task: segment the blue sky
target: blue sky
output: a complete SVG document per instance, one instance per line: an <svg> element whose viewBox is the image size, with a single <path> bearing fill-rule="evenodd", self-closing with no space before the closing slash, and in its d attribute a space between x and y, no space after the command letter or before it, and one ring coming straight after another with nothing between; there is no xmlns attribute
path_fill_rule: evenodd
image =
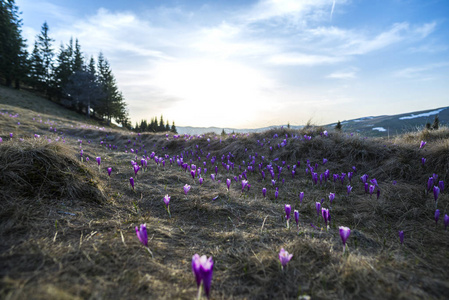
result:
<svg viewBox="0 0 449 300"><path fill-rule="evenodd" d="M310 119L317 125L366 116L399 113L449 106L449 1L384 0L368 1L335 0L185 1L122 1L16 0L23 17L23 33L31 48L44 20L48 22L55 49L62 43L67 44L71 36L78 38L85 55L96 57L101 50L110 62L114 74L128 104L130 116L133 122L163 114L165 119L174 120L178 126L206 126L252 128L284 124L303 125Z"/></svg>

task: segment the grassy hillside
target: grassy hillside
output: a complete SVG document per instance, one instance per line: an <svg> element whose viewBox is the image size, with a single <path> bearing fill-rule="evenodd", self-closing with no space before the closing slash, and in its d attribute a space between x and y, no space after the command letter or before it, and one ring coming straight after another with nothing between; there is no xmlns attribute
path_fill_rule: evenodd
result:
<svg viewBox="0 0 449 300"><path fill-rule="evenodd" d="M6 299L194 299L198 292L191 266L193 254L213 256L214 265L210 299L446 299L448 293L449 233L444 226L444 216L449 213L449 197L446 186L434 201L433 186L441 181L447 185L449 177L449 128L416 132L390 139L365 138L360 136L331 132L327 136L314 127L304 130L273 129L265 132L222 137L213 135L137 134L85 123L82 118L29 94L1 88L0 93L0 200L0 298ZM138 240L135 227L146 223L151 254ZM280 265L279 253L282 248L294 255L283 270ZM339 231L341 225L351 229L344 254ZM329 209L331 218L327 227L316 202ZM292 217L287 228L284 204L290 204ZM367 193L360 177L368 174L368 189L372 185L373 194ZM169 214L163 202L164 195L170 195ZM438 176L428 193L427 186L429 178ZM297 227L293 215L293 210L298 210L300 223ZM398 231L404 231L404 244L400 243ZM136 175L131 161L141 166ZM192 187L186 195L182 188L187 184ZM437 224L435 220L436 207L441 213ZM329 193L335 193L335 199L330 204ZM134 190L130 185L130 176L135 180ZM191 173L192 165L202 170ZM248 185L241 189L246 175ZM226 179L232 180L228 191ZM97 164L96 157L101 157L101 165ZM428 142L420 149L421 140ZM266 198L262 193L263 188L267 189Z"/></svg>

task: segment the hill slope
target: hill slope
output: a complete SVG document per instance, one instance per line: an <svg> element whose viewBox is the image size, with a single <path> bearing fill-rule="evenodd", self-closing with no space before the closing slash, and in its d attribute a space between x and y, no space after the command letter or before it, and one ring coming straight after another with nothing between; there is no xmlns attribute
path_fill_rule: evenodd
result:
<svg viewBox="0 0 449 300"><path fill-rule="evenodd" d="M221 137L211 134L203 136L152 134L135 134L117 129L105 128L66 118L62 110L56 115L19 106L21 102L5 104L0 97L0 190L8 192L0 193L0 297L7 299L81 299L92 298L115 299L193 299L197 293L197 285L191 269L191 257L196 253L213 257L214 265L210 299L297 299L301 296L317 299L445 299L449 291L448 231L443 228L444 215L449 213L449 194L439 182L447 183L449 178L449 129L416 132L388 140L331 132L327 136L313 128L305 130L275 129L259 133ZM152 254L140 243L136 235L136 227L146 222L148 246ZM279 258L281 248L294 255L285 268L281 268ZM339 226L347 226L351 231L344 251ZM329 209L331 218L326 222L319 206ZM291 205L291 218L287 223L285 204ZM441 187L436 203L433 192L434 186ZM170 195L169 210L163 202L164 195ZM404 245L400 243L398 231L404 231ZM293 216L294 209L299 213L298 226ZM440 213L439 222L434 219L436 207ZM183 191L186 184L192 186L188 192ZM360 179L365 173L367 186ZM421 139L428 143L420 148ZM130 176L134 181L134 188L130 184Z"/></svg>

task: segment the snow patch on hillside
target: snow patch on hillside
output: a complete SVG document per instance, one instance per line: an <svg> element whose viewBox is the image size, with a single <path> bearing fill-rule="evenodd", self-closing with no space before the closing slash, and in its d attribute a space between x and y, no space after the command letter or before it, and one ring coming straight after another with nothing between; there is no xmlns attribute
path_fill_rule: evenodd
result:
<svg viewBox="0 0 449 300"><path fill-rule="evenodd" d="M387 131L385 128L381 127L375 127L373 128L372 129L372 130L376 130L380 132L384 132Z"/></svg>
<svg viewBox="0 0 449 300"><path fill-rule="evenodd" d="M423 113L415 115L413 114L409 116L400 117L399 120L413 119L416 118L422 117L426 117L439 114L442 111L446 109L447 108L442 108L437 110L428 112L427 113Z"/></svg>

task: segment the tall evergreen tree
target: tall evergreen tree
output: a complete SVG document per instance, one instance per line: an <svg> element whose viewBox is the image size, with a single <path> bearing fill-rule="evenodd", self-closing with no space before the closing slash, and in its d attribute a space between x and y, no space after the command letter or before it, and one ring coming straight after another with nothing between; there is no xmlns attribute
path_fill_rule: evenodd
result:
<svg viewBox="0 0 449 300"><path fill-rule="evenodd" d="M0 5L0 74L5 80L5 84L11 87L14 81L16 88L20 88L20 81L22 81L26 78L27 68L27 55L25 41L22 37L21 32L22 21L19 17L19 12L14 0L5 1L1 0Z"/></svg>
<svg viewBox="0 0 449 300"><path fill-rule="evenodd" d="M172 123L172 125L170 131L173 133L177 134L177 131L174 120Z"/></svg>
<svg viewBox="0 0 449 300"><path fill-rule="evenodd" d="M113 117L116 122L123 124L128 124L129 120L128 113L126 109L126 104L123 97L122 93L118 89L115 78L108 62L104 57L102 53L100 53L98 58L97 65L98 80L104 91L104 96L101 100L97 109L97 112L102 116L110 123Z"/></svg>
<svg viewBox="0 0 449 300"><path fill-rule="evenodd" d="M56 96L60 99L63 95L63 90L69 82L70 77L73 73L71 62L71 48L65 48L63 44L61 44L59 53L57 57L57 64L54 70L54 88L56 91Z"/></svg>
<svg viewBox="0 0 449 300"><path fill-rule="evenodd" d="M165 130L164 119L163 121L163 116L161 115L159 123L158 130L156 131L161 132L163 132Z"/></svg>
<svg viewBox="0 0 449 300"><path fill-rule="evenodd" d="M52 47L52 42L55 41L48 36L49 28L47 22L44 22L42 26L40 34L37 37L37 42L38 54L40 59L32 63L42 65L37 68L42 70L40 81L43 85L43 91L49 96L49 89L51 85L53 64L53 57L54 55Z"/></svg>
<svg viewBox="0 0 449 300"><path fill-rule="evenodd" d="M83 69L84 61L83 56L81 51L81 47L78 41L78 39L76 39L75 42L75 48L73 52L73 62L72 60L73 66L73 71L78 71Z"/></svg>
<svg viewBox="0 0 449 300"><path fill-rule="evenodd" d="M165 131L169 132L170 130L170 126L168 121L167 119L165 127Z"/></svg>

